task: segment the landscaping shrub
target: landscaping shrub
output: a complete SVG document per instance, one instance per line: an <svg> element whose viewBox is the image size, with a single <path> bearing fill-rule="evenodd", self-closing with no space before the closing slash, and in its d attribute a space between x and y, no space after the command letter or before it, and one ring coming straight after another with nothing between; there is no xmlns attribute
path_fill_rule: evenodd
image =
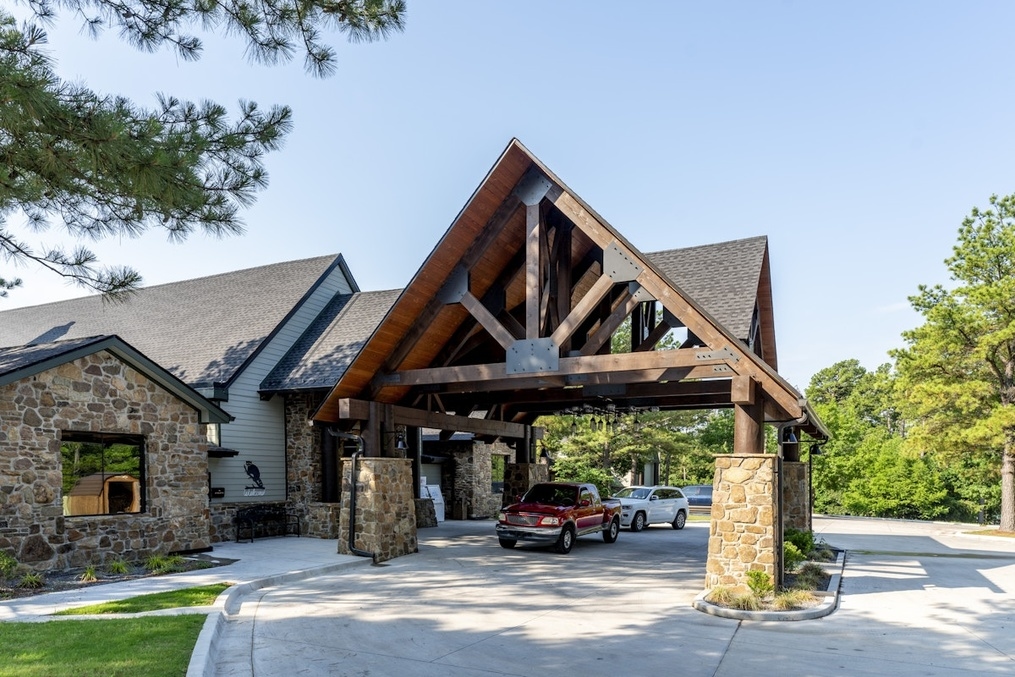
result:
<svg viewBox="0 0 1015 677"><path fill-rule="evenodd" d="M823 589L824 584L827 574L821 566L813 562L808 562L802 566L795 576L794 588L810 590Z"/></svg>
<svg viewBox="0 0 1015 677"><path fill-rule="evenodd" d="M785 571L791 572L795 570L799 565L808 559L798 548L794 543L787 541L784 544L784 550L783 554Z"/></svg>
<svg viewBox="0 0 1015 677"><path fill-rule="evenodd" d="M788 610L808 608L814 604L816 600L815 596L808 591L804 590L792 590L778 593L775 597L772 604L773 609L783 611Z"/></svg>
<svg viewBox="0 0 1015 677"><path fill-rule="evenodd" d="M0 582L13 577L18 567L18 562L14 557L0 550Z"/></svg>
<svg viewBox="0 0 1015 677"><path fill-rule="evenodd" d="M774 584L770 576L763 571L757 570L752 570L747 572L747 585L755 595L762 598L770 594L774 591Z"/></svg>
<svg viewBox="0 0 1015 677"><path fill-rule="evenodd" d="M805 559L809 557L815 546L814 541L814 536L812 531L795 529L790 527L785 529L784 534L784 542L791 543L803 554Z"/></svg>
<svg viewBox="0 0 1015 677"><path fill-rule="evenodd" d="M726 586L718 586L711 591L704 599L709 602L716 605L734 609L742 610L755 611L761 609L762 605L761 599L755 593L738 593Z"/></svg>
<svg viewBox="0 0 1015 677"><path fill-rule="evenodd" d="M122 575L129 574L131 566L124 559L118 559L109 563L108 568L109 572L113 574Z"/></svg>

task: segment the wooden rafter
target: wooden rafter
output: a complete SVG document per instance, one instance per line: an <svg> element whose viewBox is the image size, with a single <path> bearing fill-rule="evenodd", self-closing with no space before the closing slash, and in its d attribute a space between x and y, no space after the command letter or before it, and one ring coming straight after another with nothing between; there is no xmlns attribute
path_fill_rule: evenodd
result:
<svg viewBox="0 0 1015 677"><path fill-rule="evenodd" d="M667 388L697 379L722 380L745 375L757 383L761 406L771 419L784 420L805 414L799 395L760 358L663 274L673 275L672 259L663 259L658 269L579 199L518 143L513 141L367 345L332 395L435 407L437 394L453 402L455 412L478 394L488 393L505 407L479 406L490 416L515 420L525 417L523 392L544 392L550 400L567 401L585 397L582 391L605 392L619 387L629 399L636 388L659 386L653 395L671 406L683 406L690 400L667 396ZM660 341L673 326L683 326L705 349L657 350ZM632 353L610 355L610 338L632 314ZM772 324L770 305L762 307L761 332L751 327L757 349L766 353ZM468 282L448 281L456 265L470 276ZM720 403L723 396L700 390L700 402ZM760 286L768 283L767 248ZM665 320L657 320L656 307L666 309ZM323 421L334 413L322 405Z"/></svg>

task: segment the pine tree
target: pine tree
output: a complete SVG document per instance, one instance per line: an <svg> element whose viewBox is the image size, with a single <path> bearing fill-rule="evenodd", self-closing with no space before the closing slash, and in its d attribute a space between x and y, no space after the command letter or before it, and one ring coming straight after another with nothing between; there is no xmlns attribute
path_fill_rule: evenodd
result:
<svg viewBox="0 0 1015 677"><path fill-rule="evenodd" d="M989 210L973 209L962 225L953 256L946 261L955 285L948 289L941 286L920 288L920 294L909 299L925 319L924 325L904 334L908 347L895 353L908 416L913 421L912 440L929 448L966 457L986 452L993 456L1001 481L1000 529L1015 531L1015 196L991 197Z"/></svg>
<svg viewBox="0 0 1015 677"><path fill-rule="evenodd" d="M54 228L65 229L72 243L118 235L134 236L154 228L163 228L171 241L184 239L197 228L218 236L243 232L238 210L252 203L256 192L266 186L263 155L278 148L291 127L291 109L282 105L264 111L252 102L240 102L237 118L229 121L225 107L213 102L194 103L159 94L155 109L145 109L122 97L102 95L83 86L65 83L54 73L54 64L41 50L47 34L33 22L19 23L0 9L0 261L10 264L34 263L114 299L138 288L142 276L127 266L99 267L95 255L83 245L36 250L26 235ZM198 59L202 42L186 30L195 24L245 36L251 58L264 63L286 62L302 51L306 70L321 77L335 70L335 51L321 40L322 30L338 29L352 41L375 40L404 29L405 0L225 0L35 0L28 3L39 21L52 22L62 10L82 18L94 34L110 27L142 51L171 46L184 59ZM0 277L0 298L22 283L17 277Z"/></svg>

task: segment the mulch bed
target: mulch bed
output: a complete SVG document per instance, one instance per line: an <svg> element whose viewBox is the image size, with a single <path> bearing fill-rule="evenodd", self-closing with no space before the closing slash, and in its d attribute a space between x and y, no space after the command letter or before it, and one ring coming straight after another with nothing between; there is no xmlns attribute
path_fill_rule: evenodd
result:
<svg viewBox="0 0 1015 677"><path fill-rule="evenodd" d="M81 581L85 568L78 568L41 572L43 585L36 588L18 586L20 576L16 576L11 580L0 581L0 601L28 597L46 593L71 590L110 583L171 574L229 565L238 560L216 557L209 554L192 554L183 557L183 562L172 571L152 572L145 569L141 563L132 564L126 574L116 574L100 569L95 570L96 581Z"/></svg>

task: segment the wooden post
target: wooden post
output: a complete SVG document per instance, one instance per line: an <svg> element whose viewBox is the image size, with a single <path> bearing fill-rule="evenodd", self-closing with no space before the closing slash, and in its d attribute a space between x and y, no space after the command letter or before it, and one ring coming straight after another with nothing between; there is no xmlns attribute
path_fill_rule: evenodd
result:
<svg viewBox="0 0 1015 677"><path fill-rule="evenodd" d="M761 398L757 397L757 383L751 378L747 376L737 376L732 380L731 389L731 400L734 404L735 413L734 428L734 443L733 454L764 453L764 406Z"/></svg>

